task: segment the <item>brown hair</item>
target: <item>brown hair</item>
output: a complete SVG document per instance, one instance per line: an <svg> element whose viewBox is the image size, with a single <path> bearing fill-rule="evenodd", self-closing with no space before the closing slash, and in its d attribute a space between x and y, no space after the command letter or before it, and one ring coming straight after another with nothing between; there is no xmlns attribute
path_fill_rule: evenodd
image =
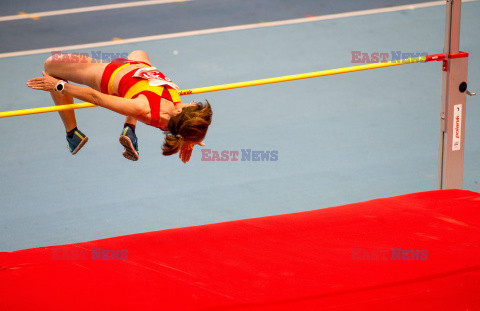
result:
<svg viewBox="0 0 480 311"><path fill-rule="evenodd" d="M163 155L168 156L177 153L179 150L183 141L191 143L197 143L202 141L206 135L208 128L211 123L212 113L211 107L207 99L205 104L199 102L193 105L183 108L181 113L176 116L171 117L168 123L168 130L171 134L166 134L165 141L162 148L163 152Z"/></svg>

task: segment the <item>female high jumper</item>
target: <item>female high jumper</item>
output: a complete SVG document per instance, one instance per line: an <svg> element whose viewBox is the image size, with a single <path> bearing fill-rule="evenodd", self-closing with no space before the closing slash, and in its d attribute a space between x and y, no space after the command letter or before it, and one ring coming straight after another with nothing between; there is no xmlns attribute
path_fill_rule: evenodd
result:
<svg viewBox="0 0 480 311"><path fill-rule="evenodd" d="M126 116L123 130L119 140L125 148L122 155L127 159L135 161L139 158L137 138L135 134L135 128L137 120L165 131L166 136L162 149L164 155L171 155L180 151L179 157L185 163L190 159L194 144L204 146L203 140L211 123L212 111L207 100L205 104L193 102L189 104L181 103L177 86L157 69L151 66L148 55L143 51L135 51L129 54L128 59L117 59L109 63L103 63L88 57L82 58L80 62L78 56L62 54L60 60L50 57L45 61L43 77L30 79L27 84L30 88L38 90L49 91L56 105L73 104L73 97L108 109ZM75 115L73 110L66 110L59 113L66 129L68 146L71 153L76 154L89 139L77 128ZM72 85L68 81L89 86L87 87ZM66 58L70 61L60 61Z"/></svg>

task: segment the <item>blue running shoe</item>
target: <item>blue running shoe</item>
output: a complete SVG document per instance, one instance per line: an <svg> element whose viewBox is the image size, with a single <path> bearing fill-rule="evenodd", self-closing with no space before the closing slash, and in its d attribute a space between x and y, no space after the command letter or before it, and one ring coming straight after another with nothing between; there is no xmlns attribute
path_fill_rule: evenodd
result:
<svg viewBox="0 0 480 311"><path fill-rule="evenodd" d="M87 143L88 139L82 132L77 129L74 133L71 139L68 135L66 137L68 144L67 146L72 155L74 155Z"/></svg>
<svg viewBox="0 0 480 311"><path fill-rule="evenodd" d="M123 152L123 156L127 159L129 160L136 161L139 159L138 144L137 138L134 131L131 127L127 126L125 126L121 136L120 135L119 141L125 149Z"/></svg>

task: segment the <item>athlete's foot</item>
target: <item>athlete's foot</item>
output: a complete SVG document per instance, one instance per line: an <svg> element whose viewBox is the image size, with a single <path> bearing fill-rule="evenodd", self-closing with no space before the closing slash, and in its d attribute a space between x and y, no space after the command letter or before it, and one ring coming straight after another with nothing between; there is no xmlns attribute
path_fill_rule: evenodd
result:
<svg viewBox="0 0 480 311"><path fill-rule="evenodd" d="M123 131L122 134L119 139L120 143L124 146L125 150L123 151L123 155L126 159L134 161L137 161L139 158L138 145L137 138L133 129L127 125L128 126L125 126Z"/></svg>
<svg viewBox="0 0 480 311"><path fill-rule="evenodd" d="M87 143L88 139L81 131L76 128L69 133L68 132L66 137L67 141L67 146L72 155L74 155Z"/></svg>

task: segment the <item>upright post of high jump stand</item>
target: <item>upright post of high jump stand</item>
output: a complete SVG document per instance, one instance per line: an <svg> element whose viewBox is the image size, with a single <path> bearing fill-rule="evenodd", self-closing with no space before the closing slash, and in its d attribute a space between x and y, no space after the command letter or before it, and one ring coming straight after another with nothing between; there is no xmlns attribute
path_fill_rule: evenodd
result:
<svg viewBox="0 0 480 311"><path fill-rule="evenodd" d="M441 101L439 153L438 184L438 189L461 189L463 182L463 168L465 133L467 78L468 64L468 53L460 52L459 48L461 5L461 0L446 0L446 7L445 30L444 53L445 57L443 61Z"/></svg>

